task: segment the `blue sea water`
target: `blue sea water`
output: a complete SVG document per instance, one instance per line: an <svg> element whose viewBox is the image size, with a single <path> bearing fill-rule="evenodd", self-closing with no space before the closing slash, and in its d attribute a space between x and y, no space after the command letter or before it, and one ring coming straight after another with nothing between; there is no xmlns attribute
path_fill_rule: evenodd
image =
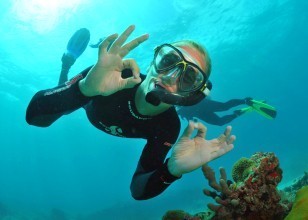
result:
<svg viewBox="0 0 308 220"><path fill-rule="evenodd" d="M39 215L43 219L48 219L52 209L62 210L71 220L92 215L92 219L160 219L167 210L182 209L192 213L205 210L206 204L214 201L202 195L202 189L208 186L200 169L184 176L165 191L162 195L147 201L134 201L130 195L129 185L145 141L141 140L125 139L109 136L90 125L82 109L62 118L48 128L39 128L28 125L25 120L25 111L30 100L36 91L56 86L61 66L61 58L69 38L76 30L86 26L91 32L91 43L96 43L98 39L113 33L123 31L129 24L136 24L136 29L132 37L145 33L150 33L150 39L127 56L135 58L144 73L153 56L153 48L160 44L186 38L203 42L212 57L213 69L211 80L214 85L211 95L212 99L223 101L233 98L243 98L247 96L265 100L277 108L278 114L276 120L269 120L255 113L250 113L234 120L231 124L237 138L234 151L210 163L216 171L223 165L230 175L232 164L242 157L249 157L256 151L273 152L279 157L283 175L282 187L308 170L307 112L308 102L307 96L308 34L308 2L304 0L287 0L261 1L242 0L238 1L224 0L168 0L164 1L84 0L11 0L1 1L0 28L0 127L0 206L17 219L23 215L31 219ZM71 69L71 77L96 61L97 53L96 49L88 48ZM208 125L208 139L216 137L223 131L224 127ZM188 122L182 120L183 129Z"/></svg>

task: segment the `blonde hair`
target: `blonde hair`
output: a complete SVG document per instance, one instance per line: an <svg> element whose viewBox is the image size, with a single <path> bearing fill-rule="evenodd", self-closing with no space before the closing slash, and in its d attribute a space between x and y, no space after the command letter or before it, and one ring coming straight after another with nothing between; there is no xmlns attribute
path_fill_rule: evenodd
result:
<svg viewBox="0 0 308 220"><path fill-rule="evenodd" d="M209 78L210 75L212 66L211 65L211 60L209 54L206 49L206 48L201 45L201 44L196 42L192 40L181 40L172 43L173 46L183 46L188 45L193 47L194 48L203 55L205 59L206 67L205 73L206 73Z"/></svg>

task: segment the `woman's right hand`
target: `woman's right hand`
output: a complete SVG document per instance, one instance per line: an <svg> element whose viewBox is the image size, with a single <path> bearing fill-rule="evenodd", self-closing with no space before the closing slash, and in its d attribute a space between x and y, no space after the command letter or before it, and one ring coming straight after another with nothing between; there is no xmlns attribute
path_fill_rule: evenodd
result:
<svg viewBox="0 0 308 220"><path fill-rule="evenodd" d="M98 61L91 69L88 73L86 77L79 82L79 87L81 91L84 95L89 97L99 95L107 96L112 94L120 90L133 87L137 84L141 82L140 75L140 71L138 66L134 59L123 59L127 54L139 45L148 39L149 35L145 34L134 39L128 43L124 44L127 39L135 29L135 25L130 25L119 37L116 33L109 36L100 44L99 49ZM131 69L134 76L127 78L123 79L121 76L121 72L125 69ZM110 44L112 44L108 51L107 49Z"/></svg>

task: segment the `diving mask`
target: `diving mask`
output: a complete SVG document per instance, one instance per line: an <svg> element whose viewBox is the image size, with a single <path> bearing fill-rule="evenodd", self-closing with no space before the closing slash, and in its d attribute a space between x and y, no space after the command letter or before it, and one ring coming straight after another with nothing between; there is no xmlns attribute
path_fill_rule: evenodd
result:
<svg viewBox="0 0 308 220"><path fill-rule="evenodd" d="M157 47L155 51L153 63L155 70L158 74L163 74L173 78L178 84L179 92L192 92L197 90L201 88L204 84L207 79L206 73L196 64L185 59L185 58L181 51L177 48L172 45L168 44L164 44L158 47Z"/></svg>
<svg viewBox="0 0 308 220"><path fill-rule="evenodd" d="M157 86L151 91L147 95L147 101L154 105L159 105L161 101L168 104L177 105L193 105L199 102L206 96L207 96L212 86L205 72L196 64L187 60L179 49L170 44L164 44L156 48L154 56L153 65L155 70L157 74L162 74L161 78L168 77L174 81L177 85L178 90L176 93L172 93L161 87Z"/></svg>

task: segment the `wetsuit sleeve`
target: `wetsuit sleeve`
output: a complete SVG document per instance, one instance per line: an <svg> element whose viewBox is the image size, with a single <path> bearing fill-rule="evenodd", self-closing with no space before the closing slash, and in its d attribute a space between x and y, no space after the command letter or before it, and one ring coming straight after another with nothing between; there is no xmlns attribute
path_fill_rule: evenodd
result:
<svg viewBox="0 0 308 220"><path fill-rule="evenodd" d="M156 196L163 192L172 183L179 178L172 175L169 171L167 167L168 159L165 161L166 156L174 143L176 142L180 129L180 122L178 117L176 113L175 113L174 117L169 117L170 122L168 125L168 120L164 127L153 127L153 130L156 130L156 134L149 138L146 145L143 150L142 154L139 161L131 183L131 192L134 199L139 200L143 200L151 198Z"/></svg>
<svg viewBox="0 0 308 220"><path fill-rule="evenodd" d="M47 127L51 125L55 121L62 116L70 113L83 106L92 99L83 95L79 89L78 82L85 77L91 68L89 67L66 83L51 89L44 90L37 92L31 100L27 108L26 115L26 120L28 124L43 127Z"/></svg>

